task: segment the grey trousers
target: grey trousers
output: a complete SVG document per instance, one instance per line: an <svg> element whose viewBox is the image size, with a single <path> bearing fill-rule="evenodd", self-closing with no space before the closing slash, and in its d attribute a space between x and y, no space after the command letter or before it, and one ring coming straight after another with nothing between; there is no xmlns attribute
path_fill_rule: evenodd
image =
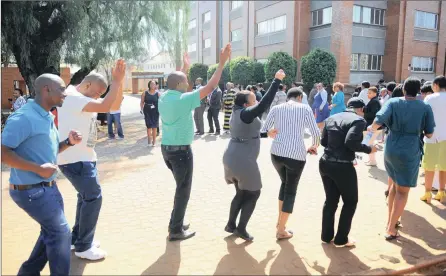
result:
<svg viewBox="0 0 446 276"><path fill-rule="evenodd" d="M201 105L201 106L196 108L194 112L194 118L196 129L196 131L200 133L204 133L204 114L206 107L206 105Z"/></svg>

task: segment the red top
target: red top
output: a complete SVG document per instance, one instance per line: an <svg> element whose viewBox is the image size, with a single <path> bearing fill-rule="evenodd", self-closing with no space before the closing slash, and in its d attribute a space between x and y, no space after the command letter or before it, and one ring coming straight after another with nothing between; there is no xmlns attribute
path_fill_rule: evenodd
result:
<svg viewBox="0 0 446 276"><path fill-rule="evenodd" d="M54 121L57 129L58 127L58 115L57 108L53 108L55 109L51 110L51 113L55 116Z"/></svg>

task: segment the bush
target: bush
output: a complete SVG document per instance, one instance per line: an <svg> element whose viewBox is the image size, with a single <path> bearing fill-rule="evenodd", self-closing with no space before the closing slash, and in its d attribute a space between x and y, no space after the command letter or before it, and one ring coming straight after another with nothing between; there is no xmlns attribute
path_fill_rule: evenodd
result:
<svg viewBox="0 0 446 276"><path fill-rule="evenodd" d="M295 81L297 68L297 62L292 56L285 52L274 52L269 56L264 68L265 73L265 77L268 82L271 82L274 78L275 74L278 70L283 69L286 75L285 80L284 78L283 83L290 87L291 83Z"/></svg>
<svg viewBox="0 0 446 276"><path fill-rule="evenodd" d="M225 84L230 81L230 72L229 63L226 63L223 70L222 75L220 79L220 84ZM215 72L218 66L218 64L215 64L208 67L210 68L207 71L207 79L209 82L209 80Z"/></svg>
<svg viewBox="0 0 446 276"><path fill-rule="evenodd" d="M202 78L203 80L203 85L206 80L207 80L207 76L208 66L203 64L197 63L193 63L189 69L188 76L191 82L192 80L193 84L197 78Z"/></svg>
<svg viewBox="0 0 446 276"><path fill-rule="evenodd" d="M301 64L301 71L302 77L304 84L305 89L308 91L313 87L315 83L322 82L326 86L331 86L336 76L336 61L335 56L331 53L321 49L316 48L306 55L302 57Z"/></svg>
<svg viewBox="0 0 446 276"><path fill-rule="evenodd" d="M257 83L264 83L265 81L265 75L264 64L261 63L257 61L254 64L254 81Z"/></svg>
<svg viewBox="0 0 446 276"><path fill-rule="evenodd" d="M254 80L254 60L248 57L236 57L230 61L230 77L233 83L246 85L253 82Z"/></svg>

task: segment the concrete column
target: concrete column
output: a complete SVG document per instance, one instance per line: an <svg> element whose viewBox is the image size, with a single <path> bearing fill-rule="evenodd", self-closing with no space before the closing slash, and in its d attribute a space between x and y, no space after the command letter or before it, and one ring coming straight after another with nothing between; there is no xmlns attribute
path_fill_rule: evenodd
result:
<svg viewBox="0 0 446 276"><path fill-rule="evenodd" d="M138 94L139 88L139 84L138 80L140 80L136 78L132 78L132 94Z"/></svg>

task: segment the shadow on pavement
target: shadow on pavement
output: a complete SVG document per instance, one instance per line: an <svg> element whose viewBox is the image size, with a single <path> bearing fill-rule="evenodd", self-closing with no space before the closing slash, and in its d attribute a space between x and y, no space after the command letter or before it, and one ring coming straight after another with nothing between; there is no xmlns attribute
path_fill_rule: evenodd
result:
<svg viewBox="0 0 446 276"><path fill-rule="evenodd" d="M386 186L388 183L388 176L387 172L376 167L370 167L370 168L368 171L373 178L385 184Z"/></svg>
<svg viewBox="0 0 446 276"><path fill-rule="evenodd" d="M80 257L75 256L74 251L72 251L71 258L70 271L70 275L83 275L83 273L87 264L92 264L94 265L96 263L105 261L105 259L98 260L96 261L92 261L84 259L78 258Z"/></svg>
<svg viewBox="0 0 446 276"><path fill-rule="evenodd" d="M144 271L140 275L155 275L153 274L162 275L178 275L179 270L181 261L181 253L180 248L181 242L169 242L166 238L166 246L164 254L160 256L157 260Z"/></svg>
<svg viewBox="0 0 446 276"><path fill-rule="evenodd" d="M281 241L277 241L281 248L281 249L277 257L272 264L269 275L282 275L286 274L291 275L311 275L307 270L301 258L294 249L294 245L288 240Z"/></svg>
<svg viewBox="0 0 446 276"><path fill-rule="evenodd" d="M407 210L405 210L402 217L404 227L400 231L413 237L422 240L430 247L437 250L446 250L446 229L440 228L436 228L431 224L425 218L418 215Z"/></svg>
<svg viewBox="0 0 446 276"><path fill-rule="evenodd" d="M231 235L225 238L227 245L228 254L222 257L215 270L214 275L240 275L244 274L255 275L266 275L265 270L268 263L274 256L274 250L269 250L265 259L259 262L246 251L246 247L252 243L246 242L238 245L235 242L236 237Z"/></svg>

